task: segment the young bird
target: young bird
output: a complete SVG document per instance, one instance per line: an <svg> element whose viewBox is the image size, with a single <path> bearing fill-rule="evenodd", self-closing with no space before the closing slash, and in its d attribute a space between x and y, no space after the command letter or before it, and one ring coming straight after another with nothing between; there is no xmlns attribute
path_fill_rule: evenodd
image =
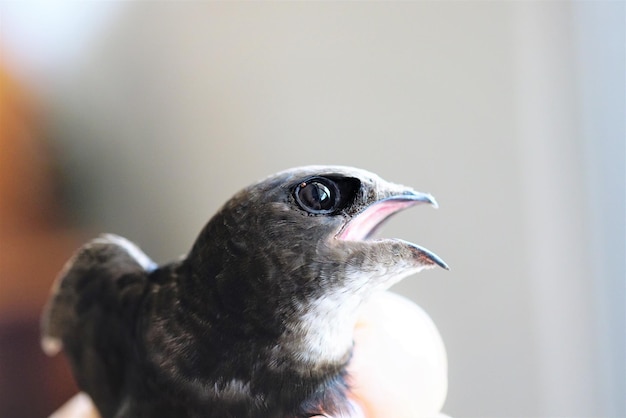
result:
<svg viewBox="0 0 626 418"><path fill-rule="evenodd" d="M354 328L359 306L375 292L381 292L408 275L437 265L447 269L446 264L431 251L399 239L371 239L372 232L389 216L402 209L424 202L436 206L433 196L387 182L365 170L335 166L310 166L283 171L243 190L230 199L204 227L186 258L157 267L138 247L120 236L104 235L81 248L62 270L44 313L42 345L48 355L65 350L79 387L89 395L103 418L215 417L224 418L288 418L326 415L350 417L353 413L347 397L346 368L352 353Z"/></svg>

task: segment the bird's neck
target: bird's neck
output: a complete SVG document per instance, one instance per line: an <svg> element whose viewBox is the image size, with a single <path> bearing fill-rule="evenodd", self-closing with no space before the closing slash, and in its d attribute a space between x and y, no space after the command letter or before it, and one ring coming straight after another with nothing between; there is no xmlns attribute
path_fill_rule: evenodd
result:
<svg viewBox="0 0 626 418"><path fill-rule="evenodd" d="M360 299L356 296L336 295L331 294L313 301L291 321L287 325L286 331L280 336L278 346L285 356L291 355L299 360L298 366L306 370L317 367L323 368L332 365L346 365L351 356L353 345L353 336Z"/></svg>
<svg viewBox="0 0 626 418"><path fill-rule="evenodd" d="M225 300L215 291L216 281L205 269L203 277L189 270L189 264L181 261L167 276L174 281L160 284L156 272L154 282L164 292L151 293L154 298L162 300L158 325L150 329L148 343L161 381L174 382L190 398L214 400L224 398L247 405L258 399L265 399L267 405L288 405L294 411L331 411L346 404L347 387L345 381L346 367L352 352L352 336L359 300L328 295L293 310L291 316L274 316L263 308L276 309L270 303L250 306L247 311L241 307L237 308L235 295ZM284 387L283 391L276 391L275 387Z"/></svg>

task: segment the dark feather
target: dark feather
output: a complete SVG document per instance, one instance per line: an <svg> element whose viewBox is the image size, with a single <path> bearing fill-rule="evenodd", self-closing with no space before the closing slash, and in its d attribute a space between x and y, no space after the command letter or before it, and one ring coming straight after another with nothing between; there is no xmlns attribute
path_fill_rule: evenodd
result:
<svg viewBox="0 0 626 418"><path fill-rule="evenodd" d="M387 182L365 171L341 167L311 167L282 172L241 191L226 203L204 228L186 258L157 268L136 246L123 238L107 234L82 247L61 273L43 318L43 346L51 355L62 347L68 356L79 387L90 395L103 418L298 418L324 414L350 417L352 413L347 397L346 368L352 353L352 333L359 305L375 290L383 289L411 273L443 262L430 252L400 240L342 240L339 236L368 237L372 229L391 213L416 202L434 203L432 197ZM385 201L382 211L376 212L375 204ZM364 222L353 221L366 213Z"/></svg>

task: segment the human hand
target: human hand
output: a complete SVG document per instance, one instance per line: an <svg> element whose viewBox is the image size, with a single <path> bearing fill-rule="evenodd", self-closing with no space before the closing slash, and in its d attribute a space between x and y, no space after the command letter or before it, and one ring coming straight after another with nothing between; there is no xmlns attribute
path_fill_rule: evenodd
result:
<svg viewBox="0 0 626 418"><path fill-rule="evenodd" d="M370 300L363 308L355 330L355 345L353 357L348 369L351 377L351 399L363 410L365 418L403 418L434 417L439 415L447 394L447 358L444 345L437 329L428 315L418 306L406 298L390 292L383 292Z"/></svg>
<svg viewBox="0 0 626 418"><path fill-rule="evenodd" d="M425 312L412 302L394 293L384 292L372 298L363 308L355 330L355 343L354 354L349 367L351 392L349 396L362 418L415 418L439 416L447 391L447 359L442 340L433 322ZM81 393L74 397L49 418L99 418L98 414L87 395Z"/></svg>

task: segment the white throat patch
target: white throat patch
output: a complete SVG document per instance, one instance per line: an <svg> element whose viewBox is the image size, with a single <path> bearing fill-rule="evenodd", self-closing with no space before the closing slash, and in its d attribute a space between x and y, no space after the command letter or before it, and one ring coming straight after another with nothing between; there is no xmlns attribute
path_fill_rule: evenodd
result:
<svg viewBox="0 0 626 418"><path fill-rule="evenodd" d="M354 327L356 323L358 310L363 298L359 295L352 295L344 293L326 295L312 302L307 311L301 318L298 324L293 331L297 338L290 343L296 346L286 347L299 356L298 360L304 363L317 364L341 361L352 348Z"/></svg>

